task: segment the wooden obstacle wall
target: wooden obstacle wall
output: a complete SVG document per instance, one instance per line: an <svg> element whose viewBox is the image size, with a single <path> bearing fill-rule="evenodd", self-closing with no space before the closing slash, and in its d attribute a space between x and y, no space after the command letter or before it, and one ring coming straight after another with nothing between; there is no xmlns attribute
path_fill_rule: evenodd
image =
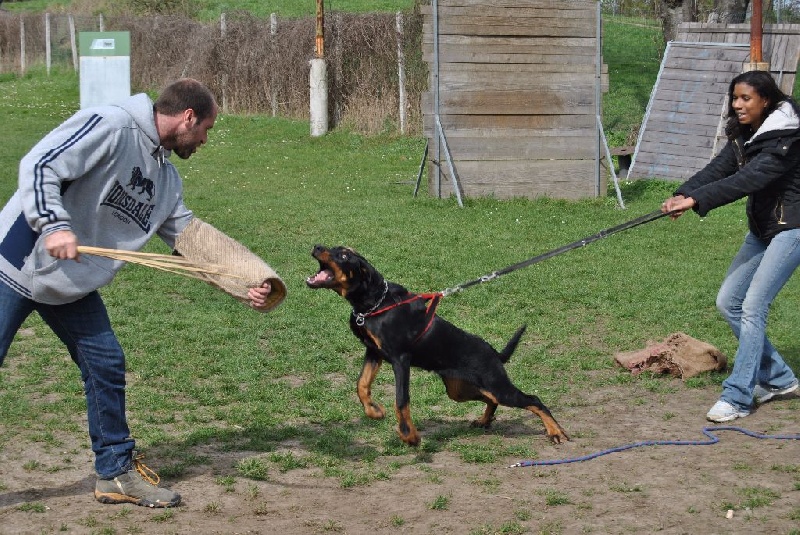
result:
<svg viewBox="0 0 800 535"><path fill-rule="evenodd" d="M514 0L438 0L438 59L434 54L434 26L432 6L423 6L424 25L423 54L430 69L429 90L423 96L424 131L429 143L428 185L432 195L446 197L455 193L444 151L435 148L441 142L435 128L434 90L439 81L439 117L463 196L583 198L605 194L605 184L599 180L600 139L597 122L598 94L605 77L597 67L599 52L599 9L596 1Z"/></svg>
<svg viewBox="0 0 800 535"><path fill-rule="evenodd" d="M718 24L684 23L678 28L677 41L670 42L640 130L639 137L628 174L629 178L656 178L684 181L704 167L724 146L724 124L727 118L727 92L731 80L743 71L750 61L750 24L722 25ZM791 94L795 79L800 49L800 25L765 25L763 30L762 51L763 61L770 63L770 71L785 93Z"/></svg>

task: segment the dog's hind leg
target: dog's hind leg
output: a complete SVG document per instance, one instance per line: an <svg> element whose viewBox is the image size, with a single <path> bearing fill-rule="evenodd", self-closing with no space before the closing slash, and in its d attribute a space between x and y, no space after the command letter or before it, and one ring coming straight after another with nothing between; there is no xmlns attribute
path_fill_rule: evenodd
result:
<svg viewBox="0 0 800 535"><path fill-rule="evenodd" d="M497 404L507 406L521 408L529 411L537 415L541 420L545 428L549 439L554 443L559 443L570 440L565 431L552 415L549 410L536 395L525 394L509 383L508 387L503 389L496 395L486 390L480 390L483 394Z"/></svg>
<svg viewBox="0 0 800 535"><path fill-rule="evenodd" d="M368 351L365 357L361 373L357 382L357 394L362 405L366 416L373 419L381 419L385 417L385 409L379 404L373 401L371 394L371 386L381 366L382 360Z"/></svg>
<svg viewBox="0 0 800 535"><path fill-rule="evenodd" d="M472 425L476 427L489 428L494 419L494 415L498 405L493 398L487 397L476 385L460 379L449 377L442 377L448 397L456 402L473 401L482 401L487 404L484 413L479 419L473 421Z"/></svg>

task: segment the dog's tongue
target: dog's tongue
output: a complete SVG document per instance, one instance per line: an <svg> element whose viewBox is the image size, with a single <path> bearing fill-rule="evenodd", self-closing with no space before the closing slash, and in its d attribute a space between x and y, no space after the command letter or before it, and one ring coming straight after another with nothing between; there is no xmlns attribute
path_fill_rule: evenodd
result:
<svg viewBox="0 0 800 535"><path fill-rule="evenodd" d="M317 274L307 279L307 282L311 284L318 284L329 280L333 278L333 273L329 270L323 269L325 270L320 270Z"/></svg>

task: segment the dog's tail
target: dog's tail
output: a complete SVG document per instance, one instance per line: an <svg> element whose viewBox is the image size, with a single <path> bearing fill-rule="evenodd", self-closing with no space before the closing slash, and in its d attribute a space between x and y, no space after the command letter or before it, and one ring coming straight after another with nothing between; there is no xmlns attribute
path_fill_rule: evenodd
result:
<svg viewBox="0 0 800 535"><path fill-rule="evenodd" d="M523 325L518 329L509 341L506 346L500 354L500 358L501 362L506 363L510 359L527 327L527 325Z"/></svg>

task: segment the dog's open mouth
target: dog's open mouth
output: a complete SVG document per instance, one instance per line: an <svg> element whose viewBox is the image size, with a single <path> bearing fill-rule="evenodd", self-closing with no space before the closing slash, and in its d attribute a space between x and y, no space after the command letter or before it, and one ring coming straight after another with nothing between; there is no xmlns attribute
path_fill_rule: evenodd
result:
<svg viewBox="0 0 800 535"><path fill-rule="evenodd" d="M314 288L326 287L330 285L334 280L334 273L329 269L323 267L314 275L307 278L306 282L309 287Z"/></svg>

